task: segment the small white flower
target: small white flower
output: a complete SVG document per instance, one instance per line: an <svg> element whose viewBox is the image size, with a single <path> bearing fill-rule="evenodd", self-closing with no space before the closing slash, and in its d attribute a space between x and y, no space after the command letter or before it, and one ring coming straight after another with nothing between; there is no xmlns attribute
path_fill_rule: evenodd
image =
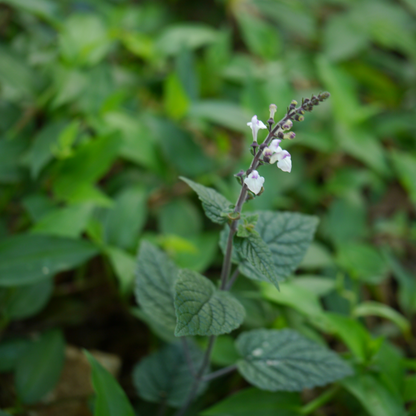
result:
<svg viewBox="0 0 416 416"><path fill-rule="evenodd" d="M259 175L258 171L257 170L253 170L248 176L248 177L244 179L244 182L247 186L249 190L256 194L258 194L261 190L263 186L265 179Z"/></svg>
<svg viewBox="0 0 416 416"><path fill-rule="evenodd" d="M257 136L259 129L267 129L266 125L262 122L263 121L258 120L256 115L254 115L251 120L251 122L248 122L247 125L252 129L253 139L254 142L257 142Z"/></svg>
<svg viewBox="0 0 416 416"><path fill-rule="evenodd" d="M273 139L269 147L273 152L277 152L283 150L280 148L280 144L281 140L279 139Z"/></svg>
<svg viewBox="0 0 416 416"><path fill-rule="evenodd" d="M277 167L281 169L282 171L287 172L291 172L292 164L291 160L291 156L289 152L285 150L283 150L279 147L280 150L273 154L273 155L270 160L271 164L277 161Z"/></svg>

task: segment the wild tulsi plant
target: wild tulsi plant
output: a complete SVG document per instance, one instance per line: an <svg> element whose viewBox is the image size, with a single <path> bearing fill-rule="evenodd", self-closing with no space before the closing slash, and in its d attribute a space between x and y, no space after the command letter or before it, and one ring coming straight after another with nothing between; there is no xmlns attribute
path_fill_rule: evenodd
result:
<svg viewBox="0 0 416 416"><path fill-rule="evenodd" d="M335 353L291 329L257 329L240 333L235 342L240 357L236 363L211 373L210 367L211 355L218 336L239 329L245 318L245 307L229 292L240 273L253 280L267 282L279 289L279 283L289 276L300 263L313 237L318 221L314 216L284 212L269 212L243 213L243 205L264 192L264 179L257 170L263 165L277 163L277 167L286 173L292 170L291 154L279 146L284 139L295 139L295 133L290 131L294 121L303 121L305 113L329 97L329 93L325 92L302 101L302 105L293 100L280 122L275 122L276 105L271 104L267 126L254 115L247 125L252 129L253 140L251 151L253 158L248 169L235 175L241 186L237 202L233 204L217 191L182 177L185 182L197 193L207 217L215 223L225 225L219 242L224 255L220 279L217 284L193 270L179 270L163 252L148 242L142 242L139 252L136 288L137 300L148 320L155 326L172 332L181 339L181 344L173 343L141 361L136 368L134 377L139 393L144 399L179 408L175 416L183 416L197 396L203 392L209 381L237 370L250 383L263 390L276 391L297 391L327 384L353 374L350 366ZM208 336L208 344L203 354L189 337ZM260 129L268 129L267 138L259 145L258 136Z"/></svg>

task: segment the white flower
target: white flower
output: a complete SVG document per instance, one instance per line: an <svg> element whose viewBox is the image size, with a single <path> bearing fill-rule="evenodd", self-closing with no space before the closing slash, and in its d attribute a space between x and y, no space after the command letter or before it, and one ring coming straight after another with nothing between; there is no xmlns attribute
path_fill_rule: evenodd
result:
<svg viewBox="0 0 416 416"><path fill-rule="evenodd" d="M257 136L259 129L267 129L266 125L262 122L263 121L258 120L256 115L254 115L251 120L251 122L248 122L247 125L252 129L253 139L254 142L257 142Z"/></svg>
<svg viewBox="0 0 416 416"><path fill-rule="evenodd" d="M248 177L244 179L244 182L247 186L249 190L256 194L258 194L261 190L263 186L265 179L259 175L258 171L257 170L253 170L248 176Z"/></svg>
<svg viewBox="0 0 416 416"><path fill-rule="evenodd" d="M280 149L280 144L281 140L279 139L273 139L269 147L274 153L277 152L282 151L281 147Z"/></svg>
<svg viewBox="0 0 416 416"><path fill-rule="evenodd" d="M279 145L279 150L271 156L270 162L271 164L277 161L277 167L281 169L282 171L287 172L291 172L292 164L291 160L291 156L289 152L285 150L282 150Z"/></svg>

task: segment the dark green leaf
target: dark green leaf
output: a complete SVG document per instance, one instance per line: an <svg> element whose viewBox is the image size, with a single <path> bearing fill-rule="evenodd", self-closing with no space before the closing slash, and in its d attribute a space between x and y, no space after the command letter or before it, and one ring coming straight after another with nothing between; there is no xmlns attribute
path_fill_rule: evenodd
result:
<svg viewBox="0 0 416 416"><path fill-rule="evenodd" d="M6 340L0 343L0 372L5 372L12 371L15 367L19 360L21 356L29 345L29 341L21 338L12 339Z"/></svg>
<svg viewBox="0 0 416 416"><path fill-rule="evenodd" d="M141 187L130 187L123 190L116 196L114 205L109 211L104 224L104 234L106 242L121 248L127 249L136 248L139 235L146 221L147 215L147 192Z"/></svg>
<svg viewBox="0 0 416 416"><path fill-rule="evenodd" d="M264 262L272 261L272 272L273 280L260 273L248 260L245 255L233 252L233 261L239 264L241 273L252 279L269 281L275 284L285 279L294 271L301 261L305 254L311 242L318 223L317 217L302 214L283 212L261 211L256 224L255 229L258 233L271 253L270 258L266 258L266 248L261 242L259 248L264 247ZM221 234L220 247L224 250L228 233L224 230ZM248 246L244 248L248 251ZM254 239L259 240L255 237L251 237Z"/></svg>
<svg viewBox="0 0 416 416"><path fill-rule="evenodd" d="M41 282L33 284L7 288L0 288L0 300L3 292L3 309L2 313L10 320L23 319L32 316L41 310L47 303L51 296L53 288L53 278L49 278Z"/></svg>
<svg viewBox="0 0 416 416"><path fill-rule="evenodd" d="M135 416L135 413L125 393L111 374L105 369L101 365L89 352L85 351L84 352L87 357L92 369L92 382L96 395L94 405L94 416Z"/></svg>
<svg viewBox="0 0 416 416"><path fill-rule="evenodd" d="M243 307L230 293L217 289L211 281L198 273L190 270L181 270L175 285L175 307L177 319L177 323L175 331L175 336L196 335L218 335L230 332L240 326L244 319L245 312Z"/></svg>
<svg viewBox="0 0 416 416"><path fill-rule="evenodd" d="M199 199L202 201L202 205L208 218L212 221L219 224L225 224L228 220L220 214L228 211L231 204L228 200L212 188L209 188L194 182L184 177L180 177L180 179L187 183L198 195Z"/></svg>
<svg viewBox="0 0 416 416"><path fill-rule="evenodd" d="M59 168L57 178L54 184L54 192L58 198L71 202L76 202L87 201L91 198L83 192L87 186L91 187L93 183L99 179L110 167L117 155L121 142L116 137L105 137L97 138L80 146L77 150L73 157L64 160Z"/></svg>
<svg viewBox="0 0 416 416"><path fill-rule="evenodd" d="M171 344L145 358L136 365L133 371L133 381L140 396L145 400L158 403L165 400L167 404L173 407L180 407L185 401L194 381L194 378L191 373L181 345L175 344ZM194 368L198 370L202 363L203 357L203 352L189 342L189 351ZM201 383L199 389L198 394L202 393L206 386L206 383Z"/></svg>
<svg viewBox="0 0 416 416"><path fill-rule="evenodd" d="M291 416L301 415L294 408L300 408L300 399L299 394L286 392L274 392L272 393L263 391L256 388L250 388L239 391L201 413L201 416Z"/></svg>
<svg viewBox="0 0 416 416"><path fill-rule="evenodd" d="M339 246L339 250L337 254L337 262L342 267L351 275L351 277L360 281L372 284L377 284L382 282L387 276L388 268L385 261L376 248L367 244L359 243L346 243Z"/></svg>
<svg viewBox="0 0 416 416"><path fill-rule="evenodd" d="M138 303L149 318L153 319L159 324L173 331L176 325L176 318L174 304L174 284L178 275L178 271L176 267L168 257L160 250L148 242L142 241L139 251L136 279L135 295Z"/></svg>
<svg viewBox="0 0 416 416"><path fill-rule="evenodd" d="M105 251L109 258L116 275L119 280L122 293L123 292L130 292L134 284L136 267L136 260L134 256L127 252L121 249L114 247L108 246L110 247L106 247Z"/></svg>
<svg viewBox="0 0 416 416"><path fill-rule="evenodd" d="M175 199L162 206L158 214L158 224L160 232L167 235L174 234L186 238L200 234L202 230L203 218L198 208L186 199L175 198Z"/></svg>
<svg viewBox="0 0 416 416"><path fill-rule="evenodd" d="M0 242L0 286L11 286L22 285L48 279L55 274L61 271L69 270L83 263L93 256L97 254L97 249L90 243L84 240L79 240L37 235L23 234L11 237Z"/></svg>
<svg viewBox="0 0 416 416"><path fill-rule="evenodd" d="M359 400L361 404L370 416L404 416L408 414L398 399L374 376L370 374L360 374L346 379L342 381L342 385L353 395Z"/></svg>
<svg viewBox="0 0 416 416"><path fill-rule="evenodd" d="M57 144L60 135L66 126L68 124L64 121L57 121L45 126L36 136L27 156L27 162L30 168L33 179L37 177L44 166L52 160L53 156L53 146Z"/></svg>
<svg viewBox="0 0 416 416"><path fill-rule="evenodd" d="M242 333L237 340L237 348L243 357L238 363L238 369L245 379L261 389L272 391L299 391L317 386L321 386L352 374L351 368L332 351L303 337L293 330L272 330L260 329Z"/></svg>
<svg viewBox="0 0 416 416"><path fill-rule="evenodd" d="M58 380L64 363L64 353L65 343L62 332L54 330L44 334L36 341L29 345L24 354L19 358L16 369L15 380L17 394L24 403L29 404L35 403L39 400L54 387Z"/></svg>
<svg viewBox="0 0 416 416"><path fill-rule="evenodd" d="M91 203L84 203L80 204L75 204L62 208L58 208L50 211L37 222L31 230L34 233L52 235L60 237L79 238L81 234L85 229L93 211L94 205Z"/></svg>
<svg viewBox="0 0 416 416"><path fill-rule="evenodd" d="M257 280L266 280L274 284L279 289L279 280L281 280L275 269L274 265L272 252L267 244L260 236L257 231L252 231L246 238L237 240L235 246L238 252L238 256L244 260L243 264L240 263L240 271L244 274L246 274L246 263L249 267L250 273L255 273Z"/></svg>

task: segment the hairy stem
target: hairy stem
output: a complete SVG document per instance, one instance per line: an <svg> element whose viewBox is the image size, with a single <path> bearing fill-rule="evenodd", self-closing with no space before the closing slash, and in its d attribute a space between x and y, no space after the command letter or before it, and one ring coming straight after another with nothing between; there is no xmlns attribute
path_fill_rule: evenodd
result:
<svg viewBox="0 0 416 416"><path fill-rule="evenodd" d="M196 375L195 376L193 384L186 400L182 408L177 411L174 416L183 416L186 412L194 400L199 388L200 384L203 380L203 375L210 361L212 350L217 336L210 336L208 346L206 351L201 365Z"/></svg>
<svg viewBox="0 0 416 416"><path fill-rule="evenodd" d="M183 347L184 354L188 365L188 367L191 373L195 378L196 374L196 373L193 361L190 353L188 344L187 339L186 337L181 337L181 339Z"/></svg>
<svg viewBox="0 0 416 416"><path fill-rule="evenodd" d="M195 375L193 384L186 400L182 408L177 411L174 416L183 416L186 412L194 400L201 382L204 380L203 375L206 369L209 364L212 351L216 338L216 336L210 336L209 343L204 356L203 361L198 371ZM231 261L233 246L233 239L236 232L237 231L238 219L231 221L230 227L230 231L227 242L221 273L221 282L220 286L221 290L229 290L231 287L238 274L231 278L227 287L227 283L231 268ZM291 111L290 111L271 129L264 142L268 146L276 133L284 122L290 118L296 113L296 109ZM246 184L243 184L236 205L234 209L234 213L241 213L244 202L246 201L248 188ZM259 148L253 159L247 172L257 169L259 165L262 152ZM235 369L236 368L230 369L223 369L226 373ZM191 374L192 372L192 368L189 363ZM185 356L187 353L185 350Z"/></svg>
<svg viewBox="0 0 416 416"><path fill-rule="evenodd" d="M230 278L227 282L226 286L224 290L228 291L231 290L232 287L234 283L238 277L240 273L239 269L237 267Z"/></svg>
<svg viewBox="0 0 416 416"><path fill-rule="evenodd" d="M233 365L226 367L219 370L211 373L204 377L203 380L204 381L210 381L217 378L227 374L236 370L237 368L237 366L236 365Z"/></svg>

